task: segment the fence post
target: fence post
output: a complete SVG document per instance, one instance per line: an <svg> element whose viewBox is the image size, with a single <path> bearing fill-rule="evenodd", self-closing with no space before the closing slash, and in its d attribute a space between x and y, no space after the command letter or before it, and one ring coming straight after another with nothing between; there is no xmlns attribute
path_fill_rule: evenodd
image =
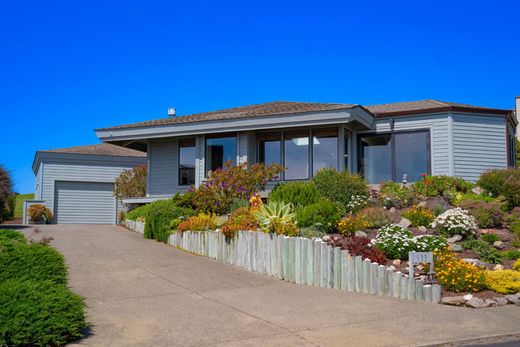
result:
<svg viewBox="0 0 520 347"><path fill-rule="evenodd" d="M409 283L409 281L407 277L401 276L400 279L400 298L403 299L408 299Z"/></svg>
<svg viewBox="0 0 520 347"><path fill-rule="evenodd" d="M351 292L355 291L356 289L355 278L356 274L355 263L354 259L347 251L347 277L348 275L347 284L347 290Z"/></svg>
<svg viewBox="0 0 520 347"><path fill-rule="evenodd" d="M431 303L432 301L432 286L430 285L424 285L423 288L423 298L425 302Z"/></svg>
<svg viewBox="0 0 520 347"><path fill-rule="evenodd" d="M341 289L342 278L341 263L341 251L340 247L335 247L333 250L333 262L334 260L333 269L333 288L337 289Z"/></svg>
<svg viewBox="0 0 520 347"><path fill-rule="evenodd" d="M441 286L437 284L433 284L435 285L432 285L432 302L435 303L439 303L441 299Z"/></svg>
<svg viewBox="0 0 520 347"><path fill-rule="evenodd" d="M420 301L424 301L423 288L423 282L420 280L415 280L415 300Z"/></svg>
<svg viewBox="0 0 520 347"><path fill-rule="evenodd" d="M303 239L305 240L306 250L306 284L309 285L314 285L314 241L311 239Z"/></svg>
<svg viewBox="0 0 520 347"><path fill-rule="evenodd" d="M313 246L314 250L313 252L314 258L313 281L313 285L316 286L320 286L321 282L321 247L322 241L320 240L314 240L314 244Z"/></svg>
<svg viewBox="0 0 520 347"><path fill-rule="evenodd" d="M370 270L371 266L371 262L368 258L363 261L363 269L362 288L362 292L368 294L370 293L370 275L371 271Z"/></svg>
<svg viewBox="0 0 520 347"><path fill-rule="evenodd" d="M354 259L355 267L355 291L358 292L362 292L363 290L363 273L364 269L362 257L357 255Z"/></svg>
<svg viewBox="0 0 520 347"><path fill-rule="evenodd" d="M393 282L392 295L394 298L398 298L400 297L401 289L401 272L394 272L393 274L392 272Z"/></svg>
<svg viewBox="0 0 520 347"><path fill-rule="evenodd" d="M321 242L321 258L320 263L321 267L320 272L320 287L326 288L327 286L328 280L327 275L328 277L328 269L327 265L328 261L328 246L325 242Z"/></svg>
<svg viewBox="0 0 520 347"><path fill-rule="evenodd" d="M377 269L377 295L382 296L384 296L387 292L387 284L388 284L386 276L387 276L386 267L383 265L379 265Z"/></svg>
<svg viewBox="0 0 520 347"><path fill-rule="evenodd" d="M301 263L301 246L300 239L302 238L296 237L294 239L293 237L294 247L294 282L298 284L302 284Z"/></svg>
<svg viewBox="0 0 520 347"><path fill-rule="evenodd" d="M348 275L349 271L348 266L348 251L344 250L340 250L340 264L341 276L340 274L341 280L340 285L340 289L346 291L348 287Z"/></svg>
<svg viewBox="0 0 520 347"><path fill-rule="evenodd" d="M374 262L370 264L370 294L375 295L377 294L378 288L377 289L378 283L378 270L379 264Z"/></svg>

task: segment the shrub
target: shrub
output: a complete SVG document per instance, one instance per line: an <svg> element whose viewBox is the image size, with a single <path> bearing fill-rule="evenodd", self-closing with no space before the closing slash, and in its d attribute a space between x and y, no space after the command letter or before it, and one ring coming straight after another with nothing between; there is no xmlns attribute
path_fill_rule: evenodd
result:
<svg viewBox="0 0 520 347"><path fill-rule="evenodd" d="M419 206L414 206L401 214L412 223L412 226L418 227L419 226L427 226L432 223L434 219L434 215L427 209L423 207Z"/></svg>
<svg viewBox="0 0 520 347"><path fill-rule="evenodd" d="M84 315L82 299L68 290L64 285L56 285L52 282L14 279L4 281L0 281L0 345L17 346L46 346L63 345L69 341L82 336L80 331L87 326Z"/></svg>
<svg viewBox="0 0 520 347"><path fill-rule="evenodd" d="M432 197L440 195L443 195L444 192L459 192L464 193L468 192L473 188L473 184L461 178L449 176L429 176L423 175L423 179L415 182L413 185L413 189L418 193L423 195Z"/></svg>
<svg viewBox="0 0 520 347"><path fill-rule="evenodd" d="M369 191L367 183L360 175L352 174L346 171L341 172L341 173L331 168L326 168L317 172L312 180L315 184L322 196L332 201L340 203L345 210L351 212L355 212L351 209L349 209L349 203L353 202L353 197L360 196L368 198L369 194Z"/></svg>
<svg viewBox="0 0 520 347"><path fill-rule="evenodd" d="M29 217L32 221L37 222L44 221L42 222L49 223L52 219L52 213L45 205L41 204L32 204L34 205L30 205L27 212Z"/></svg>
<svg viewBox="0 0 520 347"><path fill-rule="evenodd" d="M321 196L316 186L313 182L308 182L297 181L293 182L278 184L269 195L269 200L279 202L290 203L297 208L300 207L305 207L320 201Z"/></svg>
<svg viewBox="0 0 520 347"><path fill-rule="evenodd" d="M174 209L180 207L189 209L193 209L193 205L189 201L189 193L182 194L182 195L178 193L169 199L159 200L143 205L134 209L126 213L126 219L136 221L140 218L144 218L145 221L148 213L153 210L162 209Z"/></svg>
<svg viewBox="0 0 520 347"><path fill-rule="evenodd" d="M261 163L250 165L245 163L237 166L232 166L231 162L226 162L224 168L216 170L210 173L208 180L199 186L194 192L193 201L198 210L204 212L209 213L226 214L230 212L231 205L234 199L249 199L253 193L259 190L263 190L267 182L273 180L282 169L281 165L273 164L266 166Z"/></svg>
<svg viewBox="0 0 520 347"><path fill-rule="evenodd" d="M327 230L323 227L319 225L315 225L313 226L307 227L303 227L298 231L297 236L311 239L322 238L327 235Z"/></svg>
<svg viewBox="0 0 520 347"><path fill-rule="evenodd" d="M218 215L213 215L201 213L197 215L190 217L178 224L177 229L178 232L191 231L199 231L216 230L218 223Z"/></svg>
<svg viewBox="0 0 520 347"><path fill-rule="evenodd" d="M432 228L436 228L443 236L450 237L458 234L463 237L463 238L474 234L477 229L477 225L475 219L467 213L467 211L458 207L453 209L448 210L443 213L435 218L431 225Z"/></svg>
<svg viewBox="0 0 520 347"><path fill-rule="evenodd" d="M516 260L520 259L520 250L510 250L502 252L502 256L504 259L513 260L517 261Z"/></svg>
<svg viewBox="0 0 520 347"><path fill-rule="evenodd" d="M25 238L23 234L14 230L8 229L0 229L0 243L2 243L2 241L18 241L25 242Z"/></svg>
<svg viewBox="0 0 520 347"><path fill-rule="evenodd" d="M342 218L338 223L338 231L343 235L349 235L359 230L365 229L369 227L369 223L361 217L356 216L352 215L347 216Z"/></svg>
<svg viewBox="0 0 520 347"><path fill-rule="evenodd" d="M502 196L506 199L509 210L520 205L520 170L516 169L507 169L497 170L499 169L489 171L481 175L477 183L480 187L484 189L485 193L494 197Z"/></svg>
<svg viewBox="0 0 520 347"><path fill-rule="evenodd" d="M484 234L481 236L482 240L488 243L488 244L492 244L497 241L499 241L499 237L497 234L493 233L488 233L490 234Z"/></svg>
<svg viewBox="0 0 520 347"><path fill-rule="evenodd" d="M337 224L341 216L341 208L338 204L331 201L322 199L322 200L296 210L296 219L300 227L309 227L317 224L322 226L329 232L336 230Z"/></svg>
<svg viewBox="0 0 520 347"><path fill-rule="evenodd" d="M177 206L174 200L171 199L167 200L157 201L151 204L146 211L145 220L144 238L153 239L162 242L167 242L168 238L172 231L170 228L170 222L178 219L183 220L188 217L195 215L195 211L189 208L181 207Z"/></svg>
<svg viewBox="0 0 520 347"><path fill-rule="evenodd" d="M480 228L486 228L501 227L505 220L505 215L501 209L501 205L497 201L489 202L468 200L464 200L458 205L462 208L468 211L475 219L477 223Z"/></svg>
<svg viewBox="0 0 520 347"><path fill-rule="evenodd" d="M481 290L485 287L485 279L484 272L479 268L469 263L457 258L454 254L448 251L434 251L434 260L436 272L436 278L444 290L459 292L470 291L477 292Z"/></svg>
<svg viewBox="0 0 520 347"><path fill-rule="evenodd" d="M234 198L230 206L230 212L234 212L236 210L243 208L249 208L249 201L245 199L241 199L237 198L235 200Z"/></svg>
<svg viewBox="0 0 520 347"><path fill-rule="evenodd" d="M410 206L415 202L416 198L414 191L408 186L397 183L395 182L389 181L381 183L380 192L380 200L383 205L387 208L395 207L396 208L400 208Z"/></svg>
<svg viewBox="0 0 520 347"><path fill-rule="evenodd" d="M464 249L471 250L475 252L479 255L480 259L484 261L492 264L496 264L501 263L502 258L500 253L496 249L492 247L486 242L480 240L470 239L461 244Z"/></svg>
<svg viewBox="0 0 520 347"><path fill-rule="evenodd" d="M367 224L367 228L379 228L385 225L395 222L397 218L399 218L397 214L392 213L388 210L382 207L374 206L372 207L368 207L358 212L356 216L360 219L365 221Z"/></svg>
<svg viewBox="0 0 520 347"><path fill-rule="evenodd" d="M121 172L119 176L115 179L114 190L113 192L115 197L120 200L124 198L133 197L142 197L146 196L147 174L147 167L144 165L140 165L135 167L131 169L126 169Z"/></svg>
<svg viewBox="0 0 520 347"><path fill-rule="evenodd" d="M512 270L503 270L489 271L489 270L485 272L485 285L490 289L498 293L505 294L512 294L520 292L520 272Z"/></svg>
<svg viewBox="0 0 520 347"><path fill-rule="evenodd" d="M447 244L447 240L442 237L437 236L433 235L418 235L413 238L414 244L414 250L420 252L427 252L440 251L446 248Z"/></svg>
<svg viewBox="0 0 520 347"><path fill-rule="evenodd" d="M514 269L512 270L519 271L520 271L520 258L516 260L512 267Z"/></svg>
<svg viewBox="0 0 520 347"><path fill-rule="evenodd" d="M9 215L9 211L6 211L6 207L9 208L8 203L9 197L13 194L12 189L12 182L10 176L8 172L4 167L0 165L0 222L2 222L5 214Z"/></svg>
<svg viewBox="0 0 520 347"><path fill-rule="evenodd" d="M496 199L491 196L480 194L476 194L472 192L467 192L469 193L456 193L452 201L452 205L459 206L461 202L463 202L467 200L478 202L490 202L495 200Z"/></svg>
<svg viewBox="0 0 520 347"><path fill-rule="evenodd" d="M365 196L361 195L354 195L347 204L345 209L351 213L353 213L357 212L370 204L370 200Z"/></svg>
<svg viewBox="0 0 520 347"><path fill-rule="evenodd" d="M257 220L263 231L267 233L275 233L281 235L294 236L297 234L298 230L296 226L295 215L293 211L293 206L290 204L286 204L279 202L271 201L266 204L261 205L258 210L254 213Z"/></svg>
<svg viewBox="0 0 520 347"><path fill-rule="evenodd" d="M408 229L396 224L391 224L380 228L375 240L375 245L388 257L392 259L407 259L409 252L414 250L413 234Z"/></svg>
<svg viewBox="0 0 520 347"><path fill-rule="evenodd" d="M375 247L371 244L369 239L365 237L359 237L352 235L347 238L347 248L349 252L353 256L360 256L364 259L369 259L373 262L384 265L387 261L385 254L379 249Z"/></svg>
<svg viewBox="0 0 520 347"><path fill-rule="evenodd" d="M231 213L229 218L227 222L222 226L222 233L228 237L233 237L237 231L244 230L256 230L258 226L256 219L253 213L248 207L242 207L235 210Z"/></svg>

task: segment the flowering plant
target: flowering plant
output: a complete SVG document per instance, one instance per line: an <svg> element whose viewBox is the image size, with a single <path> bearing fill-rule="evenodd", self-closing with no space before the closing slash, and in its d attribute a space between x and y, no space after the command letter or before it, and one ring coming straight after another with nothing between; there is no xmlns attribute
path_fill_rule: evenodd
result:
<svg viewBox="0 0 520 347"><path fill-rule="evenodd" d="M469 215L467 211L461 208L457 207L446 211L437 217L431 224L431 228L436 228L442 235L447 236L459 235L465 237L475 234L477 227L476 221L473 217Z"/></svg>
<svg viewBox="0 0 520 347"><path fill-rule="evenodd" d="M249 205L250 203L251 210L258 210L260 206L261 204L262 206L262 201L259 194L258 193L254 193L249 200Z"/></svg>
<svg viewBox="0 0 520 347"><path fill-rule="evenodd" d="M381 228L378 233L375 240L375 245L385 253L389 258L396 259L408 259L408 253L412 251L419 251L424 252L444 249L446 246L446 239L432 235L425 235L415 236L407 229L399 225L391 224Z"/></svg>
<svg viewBox="0 0 520 347"><path fill-rule="evenodd" d="M403 216L411 221L412 225L416 227L419 226L427 226L431 224L434 219L434 215L427 209L423 207L419 206L414 206L409 209L402 214Z"/></svg>
<svg viewBox="0 0 520 347"><path fill-rule="evenodd" d="M350 215L342 218L338 223L337 227L340 233L344 235L348 235L353 233L356 231L368 228L369 227L369 223L361 217Z"/></svg>
<svg viewBox="0 0 520 347"><path fill-rule="evenodd" d="M351 212L355 212L361 210L361 209L369 204L369 201L367 197L363 195L353 195L350 199L348 203L346 205L347 211Z"/></svg>
<svg viewBox="0 0 520 347"><path fill-rule="evenodd" d="M248 200L256 191L264 189L267 182L275 178L282 168L279 164L273 164L266 166L261 163L250 165L246 163L234 166L229 161L224 164L224 168L220 168L210 173L207 180L194 191L193 198L193 202L197 209L204 212L222 214L227 214L234 199L241 199Z"/></svg>
<svg viewBox="0 0 520 347"><path fill-rule="evenodd" d="M447 245L447 240L442 237L437 236L433 235L421 235L413 237L415 251L423 252L438 251L445 249Z"/></svg>
<svg viewBox="0 0 520 347"><path fill-rule="evenodd" d="M477 267L454 256L453 253L446 251L434 251L434 261L436 274L436 278L441 286L446 290L458 292L465 291L472 291L477 292L484 288L485 284L485 279L484 272Z"/></svg>

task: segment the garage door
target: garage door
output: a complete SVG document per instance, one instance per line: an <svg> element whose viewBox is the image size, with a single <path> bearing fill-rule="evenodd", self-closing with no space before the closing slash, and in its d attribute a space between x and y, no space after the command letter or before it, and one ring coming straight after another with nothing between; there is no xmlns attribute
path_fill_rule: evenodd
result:
<svg viewBox="0 0 520 347"><path fill-rule="evenodd" d="M114 224L116 213L115 199L113 195L113 183L83 182L55 181L55 187L56 191L55 196L55 212L56 222L60 224L72 223L87 224Z"/></svg>

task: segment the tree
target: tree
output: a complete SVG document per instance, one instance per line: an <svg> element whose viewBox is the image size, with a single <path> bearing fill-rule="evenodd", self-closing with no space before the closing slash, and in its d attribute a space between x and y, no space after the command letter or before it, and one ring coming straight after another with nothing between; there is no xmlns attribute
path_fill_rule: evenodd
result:
<svg viewBox="0 0 520 347"><path fill-rule="evenodd" d="M4 167L0 165L0 222L2 222L4 218L12 216L11 206L8 201L12 199L13 194L12 189L12 182L8 171Z"/></svg>
<svg viewBox="0 0 520 347"><path fill-rule="evenodd" d="M114 192L114 196L120 200L124 198L133 197L144 197L146 194L147 172L147 168L144 164L130 169L126 169L117 177L115 181Z"/></svg>

